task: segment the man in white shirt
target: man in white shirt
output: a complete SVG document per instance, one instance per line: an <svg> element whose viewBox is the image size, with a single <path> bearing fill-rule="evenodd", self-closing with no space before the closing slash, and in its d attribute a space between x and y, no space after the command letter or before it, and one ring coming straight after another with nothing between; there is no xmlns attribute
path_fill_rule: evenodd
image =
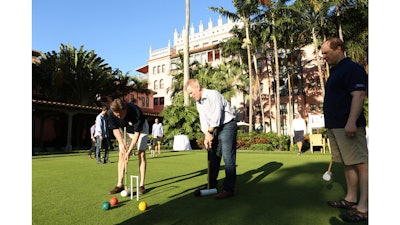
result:
<svg viewBox="0 0 400 225"><path fill-rule="evenodd" d="M208 151L209 173L209 189L217 188L217 179L220 168L221 159L223 158L225 165L225 178L223 182L222 189L214 198L217 199L224 199L234 196L234 192L236 180L236 151L237 129L237 125L233 111L226 99L221 94L215 90L210 90L202 87L197 79L189 79L185 85L184 89L189 95L191 97L196 100L196 106L199 113L201 130L204 134L204 143L205 147ZM199 190L208 188L206 184L198 189Z"/></svg>
<svg viewBox="0 0 400 225"><path fill-rule="evenodd" d="M159 154L161 153L160 151L162 138L163 136L163 127L162 123L159 123L159 119L157 118L156 117L155 122L152 127L152 131L153 143L155 147L155 156L161 155Z"/></svg>

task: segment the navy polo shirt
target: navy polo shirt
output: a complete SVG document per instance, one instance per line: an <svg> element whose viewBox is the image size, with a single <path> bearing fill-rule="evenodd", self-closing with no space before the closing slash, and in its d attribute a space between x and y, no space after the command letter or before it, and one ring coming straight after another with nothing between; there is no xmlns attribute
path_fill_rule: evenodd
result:
<svg viewBox="0 0 400 225"><path fill-rule="evenodd" d="M352 91L361 90L367 90L368 78L365 70L358 64L352 61L350 58L346 57L339 62L338 64L331 68L329 77L326 83L323 109L324 113L325 127L329 129L336 128L344 128L347 122L350 112L352 98L351 93ZM366 127L366 121L363 109L356 123L357 127Z"/></svg>
<svg viewBox="0 0 400 225"><path fill-rule="evenodd" d="M109 120L109 126L111 130L120 128L127 127L127 133L131 133L138 132L142 131L143 127L143 125L146 119L140 108L138 106L131 103L127 103L126 105L127 109L127 113L125 118L124 119L120 119L113 114L110 108L107 113Z"/></svg>

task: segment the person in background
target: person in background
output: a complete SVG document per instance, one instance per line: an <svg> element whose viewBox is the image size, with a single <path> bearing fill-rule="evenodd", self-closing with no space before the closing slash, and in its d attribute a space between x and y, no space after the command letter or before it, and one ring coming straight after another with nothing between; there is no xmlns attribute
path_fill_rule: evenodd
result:
<svg viewBox="0 0 400 225"><path fill-rule="evenodd" d="M347 188L345 196L341 199L326 202L332 207L348 209L347 211L339 214L340 219L349 222L356 222L368 220L368 148L366 138L366 119L364 113L364 100L367 95L368 77L364 68L345 56L345 44L341 39L334 37L326 40L321 47L323 59L327 62L330 67L330 75L327 80L325 88L324 104L323 108L324 112L325 125L330 143L333 161L344 164L344 172Z"/></svg>
<svg viewBox="0 0 400 225"><path fill-rule="evenodd" d="M94 136L95 132L95 123L91 126L90 131L92 145L90 149L89 148L88 157L91 159L93 159L92 155L94 151L95 153L96 149L96 140Z"/></svg>
<svg viewBox="0 0 400 225"><path fill-rule="evenodd" d="M298 150L298 155L301 155L302 153L302 149L303 143L306 133L306 124L304 120L301 116L299 112L295 112L294 114L295 116L295 120L294 118L292 127L293 133L293 139L296 144L297 144Z"/></svg>
<svg viewBox="0 0 400 225"><path fill-rule="evenodd" d="M155 157L155 151L153 147L153 140L151 139L152 140L148 140L148 145L147 143L148 147L149 151L150 151L150 155L153 157Z"/></svg>
<svg viewBox="0 0 400 225"><path fill-rule="evenodd" d="M152 127L152 134L154 145L155 152L155 156L157 156L161 154L161 145L163 134L163 127L162 123L159 123L159 119L157 118L155 118L155 122Z"/></svg>
<svg viewBox="0 0 400 225"><path fill-rule="evenodd" d="M223 182L222 189L214 198L217 199L224 199L234 196L236 180L236 151L237 129L237 125L233 111L226 99L216 90L210 90L202 87L197 79L189 79L186 83L184 89L188 94L191 97L196 100L196 106L199 114L201 130L204 134L204 145L208 151L209 169L209 189L217 188L217 180L222 157L224 160L225 178ZM207 185L203 185L196 190L200 190L208 188Z"/></svg>
<svg viewBox="0 0 400 225"><path fill-rule="evenodd" d="M124 190L123 183L124 185L124 174L127 169L126 167L132 152L135 145L137 146L139 161L138 165L139 167L140 181L138 193L140 194L144 194L146 190L144 185L146 172L146 153L149 130L149 126L144 114L138 106L132 103L127 103L118 98L118 99L113 100L107 113L109 120L110 127L118 143L119 149L118 172L117 185L108 194L115 194ZM124 128L126 128L127 137L128 140L126 145L123 138Z"/></svg>
<svg viewBox="0 0 400 225"><path fill-rule="evenodd" d="M96 159L98 164L102 164L101 157L101 149L103 148L105 149L104 156L104 163L109 163L109 141L108 136L109 138L108 131L108 126L106 118L106 114L108 109L106 106L102 106L102 111L97 115L95 125L95 132L94 136L96 140Z"/></svg>

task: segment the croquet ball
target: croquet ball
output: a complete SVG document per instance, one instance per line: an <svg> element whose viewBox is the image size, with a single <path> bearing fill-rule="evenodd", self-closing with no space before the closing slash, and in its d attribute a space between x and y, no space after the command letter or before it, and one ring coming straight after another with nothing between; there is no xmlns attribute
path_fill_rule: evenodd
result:
<svg viewBox="0 0 400 225"><path fill-rule="evenodd" d="M112 197L109 202L111 206L113 206L117 204L118 204L118 199L116 197Z"/></svg>
<svg viewBox="0 0 400 225"><path fill-rule="evenodd" d="M147 208L147 203L143 201L141 201L138 206L139 210L141 211L145 211Z"/></svg>
<svg viewBox="0 0 400 225"><path fill-rule="evenodd" d="M103 202L102 205L102 209L106 211L107 210L109 210L111 205L110 206L110 202L106 201L107 202Z"/></svg>
<svg viewBox="0 0 400 225"><path fill-rule="evenodd" d="M121 195L122 197L126 197L127 196L127 192L128 191L125 190L121 191Z"/></svg>

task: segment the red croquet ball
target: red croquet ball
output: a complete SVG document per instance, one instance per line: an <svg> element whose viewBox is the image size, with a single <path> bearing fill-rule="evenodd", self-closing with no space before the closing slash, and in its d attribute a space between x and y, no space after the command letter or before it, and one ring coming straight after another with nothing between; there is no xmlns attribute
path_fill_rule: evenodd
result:
<svg viewBox="0 0 400 225"><path fill-rule="evenodd" d="M109 202L110 202L111 206L113 206L117 204L118 204L118 199L116 197L112 197Z"/></svg>

